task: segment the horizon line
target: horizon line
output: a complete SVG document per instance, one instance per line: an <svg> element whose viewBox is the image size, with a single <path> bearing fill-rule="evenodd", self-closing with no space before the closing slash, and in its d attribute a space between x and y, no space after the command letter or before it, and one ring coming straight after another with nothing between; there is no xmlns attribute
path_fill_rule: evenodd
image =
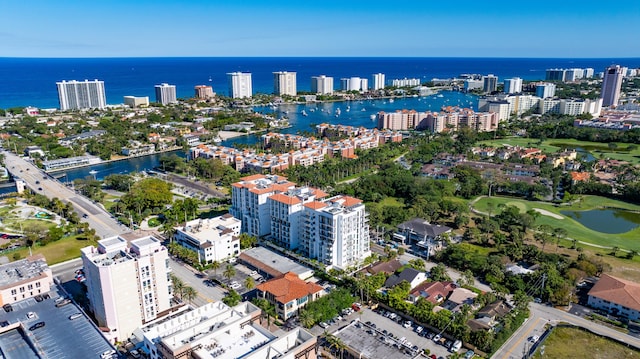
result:
<svg viewBox="0 0 640 359"><path fill-rule="evenodd" d="M372 56L314 56L234 56L230 55L228 56L93 56L81 57L71 56L67 57L13 56L0 56L0 59L142 59L165 58L188 58L192 59L205 58L268 58L278 59L280 58L305 59L315 58L354 59L364 58L391 59L485 59L565 59L588 60L619 60L640 59L640 56L636 57L552 57L522 56L514 57L492 56Z"/></svg>

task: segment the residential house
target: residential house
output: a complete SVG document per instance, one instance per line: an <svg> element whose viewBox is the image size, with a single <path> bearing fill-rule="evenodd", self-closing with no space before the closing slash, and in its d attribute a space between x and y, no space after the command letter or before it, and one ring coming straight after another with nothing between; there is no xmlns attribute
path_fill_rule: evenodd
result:
<svg viewBox="0 0 640 359"><path fill-rule="evenodd" d="M453 283L448 281L442 282L424 282L412 290L409 295L409 300L415 304L421 297L428 301L436 305L443 303L456 287Z"/></svg>
<svg viewBox="0 0 640 359"><path fill-rule="evenodd" d="M424 282L427 278L426 272L422 272L410 267L408 267L398 274L394 274L387 279L385 283L385 287L390 288L395 286L399 284L404 281L408 282L410 284L410 288L416 288L420 283Z"/></svg>
<svg viewBox="0 0 640 359"><path fill-rule="evenodd" d="M442 306L447 309L453 312L459 311L462 306L466 304L469 305L473 305L474 301L478 294L468 289L459 287L453 290L446 301Z"/></svg>
<svg viewBox="0 0 640 359"><path fill-rule="evenodd" d="M510 312L511 308L507 304L501 300L496 301L485 306L485 307L478 311L475 318L468 321L467 324L472 331L481 330L492 330L498 323L500 319Z"/></svg>
<svg viewBox="0 0 640 359"><path fill-rule="evenodd" d="M320 285L314 283L302 281L296 273L288 272L281 276L268 281L257 286L257 297L266 299L275 306L276 312L281 319L286 320L295 315L299 309L304 307L306 304L319 298L326 293Z"/></svg>

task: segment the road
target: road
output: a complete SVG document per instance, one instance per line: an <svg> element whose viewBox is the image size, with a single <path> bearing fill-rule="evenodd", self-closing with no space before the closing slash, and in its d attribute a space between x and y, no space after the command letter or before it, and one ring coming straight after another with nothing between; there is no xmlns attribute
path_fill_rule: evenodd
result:
<svg viewBox="0 0 640 359"><path fill-rule="evenodd" d="M121 224L100 206L87 198L75 192L41 170L31 163L16 155L8 151L1 152L5 157L5 164L7 169L14 177L18 177L26 182L28 188L35 192L46 196L51 199L57 197L64 203L70 202L82 220L88 223L90 227L96 230L96 234L101 238L106 238L130 231L127 227Z"/></svg>
<svg viewBox="0 0 640 359"><path fill-rule="evenodd" d="M549 324L554 325L561 322L579 326L588 329L601 336L612 338L636 347L640 349L640 339L620 332L616 330L554 308L539 304L534 303L530 303L530 317L493 356L493 358L518 359L522 358L524 353L531 347L531 343L527 342L527 338L534 335L541 336L544 332L544 325Z"/></svg>
<svg viewBox="0 0 640 359"><path fill-rule="evenodd" d="M172 273L181 280L184 284L192 287L197 291L198 295L191 303L193 306L198 307L210 302L219 301L225 296L226 292L224 289L216 285L209 286L205 284L206 277L200 278L196 275L199 273L192 268L182 263L170 258L170 268L172 269Z"/></svg>

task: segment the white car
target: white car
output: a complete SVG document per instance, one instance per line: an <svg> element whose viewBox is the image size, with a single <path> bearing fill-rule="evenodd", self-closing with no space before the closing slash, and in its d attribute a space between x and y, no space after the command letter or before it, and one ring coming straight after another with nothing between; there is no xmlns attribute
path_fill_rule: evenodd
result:
<svg viewBox="0 0 640 359"><path fill-rule="evenodd" d="M236 289L240 288L242 286L238 283L234 283L236 284L232 284L230 287L235 290Z"/></svg>
<svg viewBox="0 0 640 359"><path fill-rule="evenodd" d="M30 319L32 319L36 317L36 314L33 312L28 312L27 314L27 318Z"/></svg>
<svg viewBox="0 0 640 359"><path fill-rule="evenodd" d="M422 332L424 328L422 326L418 326L415 331L416 331L416 333L420 334Z"/></svg>
<svg viewBox="0 0 640 359"><path fill-rule="evenodd" d="M529 336L528 341L532 343L536 343L539 339L539 336L535 335L530 337Z"/></svg>

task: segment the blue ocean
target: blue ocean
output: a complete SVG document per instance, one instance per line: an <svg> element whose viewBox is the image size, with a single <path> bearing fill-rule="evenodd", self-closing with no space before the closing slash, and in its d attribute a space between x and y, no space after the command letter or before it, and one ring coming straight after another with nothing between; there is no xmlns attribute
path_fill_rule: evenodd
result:
<svg viewBox="0 0 640 359"><path fill-rule="evenodd" d="M427 81L433 78L450 78L465 73L492 74L499 76L500 80L517 75L526 80L544 79L546 68L593 67L597 73L612 64L640 68L640 58L611 59L473 58L294 58L223 58L0 58L0 109L18 106L33 106L43 108L55 108L59 106L55 82L63 80L97 79L105 81L107 104L118 104L123 102L123 95L148 96L154 101L154 85L164 82L177 85L178 97L193 97L193 86L200 84L212 85L216 92L226 95L228 91L226 73L236 71L252 72L254 93L273 93L273 71L297 71L298 91L310 91L310 76L322 75L333 76L335 87L339 86L339 78L357 76L371 79L372 73L385 72L387 81L397 78L419 78Z"/></svg>

